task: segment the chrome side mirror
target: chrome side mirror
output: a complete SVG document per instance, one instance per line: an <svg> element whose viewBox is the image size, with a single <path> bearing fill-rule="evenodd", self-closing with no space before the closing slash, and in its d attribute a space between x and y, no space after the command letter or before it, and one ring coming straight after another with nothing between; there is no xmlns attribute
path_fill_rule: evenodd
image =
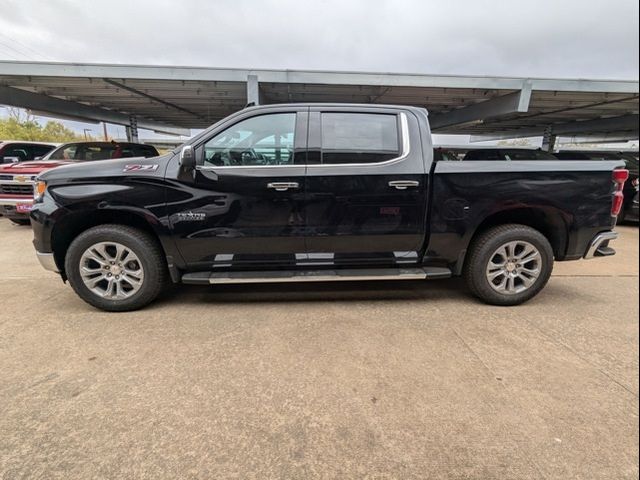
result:
<svg viewBox="0 0 640 480"><path fill-rule="evenodd" d="M196 164L195 152L191 145L186 145L182 147L180 155L180 165L187 169L191 169L195 168Z"/></svg>

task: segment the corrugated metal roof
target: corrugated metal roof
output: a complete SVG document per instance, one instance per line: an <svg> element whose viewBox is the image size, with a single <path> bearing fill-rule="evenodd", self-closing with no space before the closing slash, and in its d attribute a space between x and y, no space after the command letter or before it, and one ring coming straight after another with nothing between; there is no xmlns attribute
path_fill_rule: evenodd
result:
<svg viewBox="0 0 640 480"><path fill-rule="evenodd" d="M638 81L451 76L379 73L222 69L216 68L14 62L0 62L0 86L9 87L0 101L7 101L7 92L17 89L137 117L139 122L146 121L186 128L203 128L244 107L247 103L247 76L256 75L260 84L261 103L318 102L381 103L426 107L432 117L446 118L451 112L485 102L482 117L439 128L437 133L458 133L480 135L492 135L515 131L532 132L554 125L591 121L582 133L627 132L631 138L637 135L637 125L629 115L637 117L639 108ZM492 110L494 100L528 90L530 97L525 97L526 111ZM630 118L629 127L607 130L607 122L592 122L613 117Z"/></svg>

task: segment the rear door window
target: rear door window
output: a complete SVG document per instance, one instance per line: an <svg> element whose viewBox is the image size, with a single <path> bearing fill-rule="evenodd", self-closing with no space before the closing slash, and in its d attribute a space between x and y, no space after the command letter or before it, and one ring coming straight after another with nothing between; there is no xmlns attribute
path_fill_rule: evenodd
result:
<svg viewBox="0 0 640 480"><path fill-rule="evenodd" d="M351 164L378 163L390 160L401 156L400 147L398 117L393 114L341 113L326 112L321 114L321 134L322 164Z"/></svg>

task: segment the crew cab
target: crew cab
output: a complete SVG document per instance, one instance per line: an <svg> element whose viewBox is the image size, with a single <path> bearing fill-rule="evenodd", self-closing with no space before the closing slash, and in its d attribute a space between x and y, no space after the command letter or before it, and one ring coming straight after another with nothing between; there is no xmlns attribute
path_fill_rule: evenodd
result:
<svg viewBox="0 0 640 480"><path fill-rule="evenodd" d="M29 213L33 204L33 187L35 179L38 175L50 169L69 163L141 156L146 157L157 156L158 152L153 146L133 143L113 142L74 142L61 145L56 149L49 148L47 153L40 159L31 162L23 161L0 166L0 213L10 219L13 223L29 225Z"/></svg>
<svg viewBox="0 0 640 480"><path fill-rule="evenodd" d="M156 298L167 283L208 284L366 280L418 280L463 275L472 293L492 305L517 305L534 297L549 280L554 262L613 255L609 242L618 236L613 230L619 205L615 200L628 175L622 161L516 161L434 162L427 110L415 107L342 104L283 104L247 108L220 121L169 154L157 158L116 160L63 166L39 175L31 217L36 253L45 269L57 272L88 303L103 310L122 311L143 307Z"/></svg>

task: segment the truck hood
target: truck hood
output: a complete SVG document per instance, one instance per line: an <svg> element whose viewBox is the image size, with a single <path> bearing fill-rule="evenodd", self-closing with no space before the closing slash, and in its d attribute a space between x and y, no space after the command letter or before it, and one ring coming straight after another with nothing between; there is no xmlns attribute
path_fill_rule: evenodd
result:
<svg viewBox="0 0 640 480"><path fill-rule="evenodd" d="M9 174L18 174L16 175L25 174L37 174L50 169L71 163L63 160L50 160L46 161L32 161L15 163L2 165L0 168L0 173Z"/></svg>
<svg viewBox="0 0 640 480"><path fill-rule="evenodd" d="M46 182L63 181L67 181L72 182L78 180L132 176L163 177L165 172L168 161L172 158L173 154L169 154L163 156L147 158L141 157L81 162L71 162L58 168L48 170L38 177Z"/></svg>

